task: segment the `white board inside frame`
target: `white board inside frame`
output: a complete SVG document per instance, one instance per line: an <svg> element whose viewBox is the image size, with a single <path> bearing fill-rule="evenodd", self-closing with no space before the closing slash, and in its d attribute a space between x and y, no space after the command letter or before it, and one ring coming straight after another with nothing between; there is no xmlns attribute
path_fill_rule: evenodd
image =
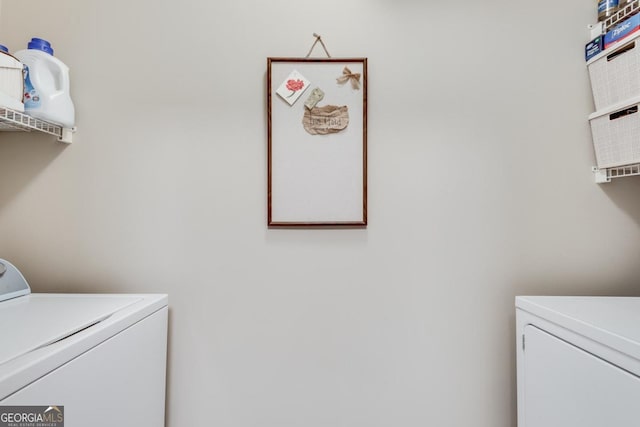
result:
<svg viewBox="0 0 640 427"><path fill-rule="evenodd" d="M367 226L367 59L268 58L267 84L268 89L268 226ZM311 111L305 104L314 94L317 101L317 87L324 95Z"/></svg>

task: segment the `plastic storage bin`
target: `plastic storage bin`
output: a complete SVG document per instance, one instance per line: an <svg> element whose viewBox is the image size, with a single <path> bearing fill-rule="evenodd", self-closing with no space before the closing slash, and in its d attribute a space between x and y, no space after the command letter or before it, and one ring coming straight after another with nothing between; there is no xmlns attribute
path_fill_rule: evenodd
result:
<svg viewBox="0 0 640 427"><path fill-rule="evenodd" d="M602 168L607 168L640 163L640 96L624 103L613 106L607 109L598 111L589 116L595 152L597 167Z"/></svg>
<svg viewBox="0 0 640 427"><path fill-rule="evenodd" d="M595 106L596 110L601 110L629 99L640 96L640 33L627 40L623 41L593 58L587 63Z"/></svg>

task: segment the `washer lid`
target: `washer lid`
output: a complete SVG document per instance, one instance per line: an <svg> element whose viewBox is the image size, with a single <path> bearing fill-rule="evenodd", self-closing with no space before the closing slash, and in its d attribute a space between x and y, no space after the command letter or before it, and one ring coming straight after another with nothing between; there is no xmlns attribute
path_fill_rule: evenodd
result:
<svg viewBox="0 0 640 427"><path fill-rule="evenodd" d="M105 319L122 309L141 300L139 296L114 296L83 294L31 294L0 303L0 343L0 365L34 350L64 339Z"/></svg>
<svg viewBox="0 0 640 427"><path fill-rule="evenodd" d="M601 343L611 348L636 358L640 359L640 297L590 297L568 296L517 296L516 301L516 307L565 328Z"/></svg>

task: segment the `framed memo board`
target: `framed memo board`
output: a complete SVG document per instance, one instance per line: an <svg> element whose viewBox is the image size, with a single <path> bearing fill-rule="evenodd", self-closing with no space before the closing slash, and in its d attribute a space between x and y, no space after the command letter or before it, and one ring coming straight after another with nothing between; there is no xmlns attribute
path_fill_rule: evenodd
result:
<svg viewBox="0 0 640 427"><path fill-rule="evenodd" d="M367 58L337 59L333 58L267 58L268 160L268 227L303 227L328 226L365 227L367 223Z"/></svg>

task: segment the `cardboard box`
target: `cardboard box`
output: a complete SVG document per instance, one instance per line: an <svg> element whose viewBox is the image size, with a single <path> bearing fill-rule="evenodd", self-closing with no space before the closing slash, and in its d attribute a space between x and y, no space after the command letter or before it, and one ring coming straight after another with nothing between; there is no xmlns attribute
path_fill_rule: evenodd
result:
<svg viewBox="0 0 640 427"><path fill-rule="evenodd" d="M585 49L585 60L587 61L598 54L604 50L604 38L601 34L590 42L586 44Z"/></svg>
<svg viewBox="0 0 640 427"><path fill-rule="evenodd" d="M611 30L606 33L604 39L604 48L606 49L637 32L640 31L640 14L636 14L619 24Z"/></svg>

